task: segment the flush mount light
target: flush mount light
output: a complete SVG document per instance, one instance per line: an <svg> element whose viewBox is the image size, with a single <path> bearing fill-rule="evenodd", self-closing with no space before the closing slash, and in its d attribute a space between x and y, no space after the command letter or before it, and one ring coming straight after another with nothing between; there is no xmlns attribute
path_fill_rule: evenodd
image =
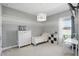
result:
<svg viewBox="0 0 79 59"><path fill-rule="evenodd" d="M42 22L42 21L46 21L46 14L44 13L39 13L37 16L37 21Z"/></svg>

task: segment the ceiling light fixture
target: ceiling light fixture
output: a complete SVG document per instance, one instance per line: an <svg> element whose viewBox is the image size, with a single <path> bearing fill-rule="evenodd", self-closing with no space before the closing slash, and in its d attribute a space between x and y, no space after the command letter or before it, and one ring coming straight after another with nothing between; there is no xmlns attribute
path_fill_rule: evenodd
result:
<svg viewBox="0 0 79 59"><path fill-rule="evenodd" d="M37 21L42 22L42 21L46 21L46 16L48 16L44 13L39 13L37 16Z"/></svg>

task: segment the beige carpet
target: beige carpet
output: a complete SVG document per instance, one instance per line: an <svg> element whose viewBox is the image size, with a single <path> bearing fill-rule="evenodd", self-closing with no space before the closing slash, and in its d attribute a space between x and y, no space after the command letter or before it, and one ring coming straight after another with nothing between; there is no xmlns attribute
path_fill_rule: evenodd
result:
<svg viewBox="0 0 79 59"><path fill-rule="evenodd" d="M65 48L64 50L63 47L55 44L52 44L48 42L46 43L40 44L36 46L31 45L20 48L14 48L7 50L2 53L3 56L72 56L73 55L71 51L71 50Z"/></svg>

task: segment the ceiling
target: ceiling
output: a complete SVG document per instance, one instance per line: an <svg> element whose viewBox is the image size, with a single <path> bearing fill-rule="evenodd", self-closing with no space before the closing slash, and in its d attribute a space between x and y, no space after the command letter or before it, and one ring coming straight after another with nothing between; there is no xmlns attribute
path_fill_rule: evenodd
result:
<svg viewBox="0 0 79 59"><path fill-rule="evenodd" d="M5 4L1 4L3 5L14 9L28 13L34 15L36 15L40 13L46 13L47 15L48 16L53 15L57 13L59 13L65 11L69 9L69 5L68 7L67 3L3 3Z"/></svg>

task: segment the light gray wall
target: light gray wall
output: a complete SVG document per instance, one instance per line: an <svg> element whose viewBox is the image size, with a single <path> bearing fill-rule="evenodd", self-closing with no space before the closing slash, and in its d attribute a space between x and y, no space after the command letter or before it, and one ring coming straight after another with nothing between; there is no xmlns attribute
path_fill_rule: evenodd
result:
<svg viewBox="0 0 79 59"><path fill-rule="evenodd" d="M2 32L1 28L2 30L2 6L0 5L0 41L1 39L2 33L1 32ZM1 42L0 44L1 46Z"/></svg>
<svg viewBox="0 0 79 59"><path fill-rule="evenodd" d="M26 25L29 31L30 29L32 32L32 36L37 36L42 34L43 30L42 31L43 25L42 23L38 23L36 20L36 16L25 13L19 11L6 7L3 6L2 8L3 12L2 10L3 15L2 28L3 32L2 30L2 35L3 39L2 46L3 48L15 45L17 45L17 39L18 41L17 36L17 29L18 31L17 26L20 25Z"/></svg>
<svg viewBox="0 0 79 59"><path fill-rule="evenodd" d="M0 4L0 54L1 56L2 44L2 6Z"/></svg>
<svg viewBox="0 0 79 59"><path fill-rule="evenodd" d="M59 25L58 27L59 23L59 19L63 17L67 17L71 15L69 11L66 11L53 15L47 17L47 22L45 24L45 31L50 33L54 33L56 30L58 33L58 29Z"/></svg>

